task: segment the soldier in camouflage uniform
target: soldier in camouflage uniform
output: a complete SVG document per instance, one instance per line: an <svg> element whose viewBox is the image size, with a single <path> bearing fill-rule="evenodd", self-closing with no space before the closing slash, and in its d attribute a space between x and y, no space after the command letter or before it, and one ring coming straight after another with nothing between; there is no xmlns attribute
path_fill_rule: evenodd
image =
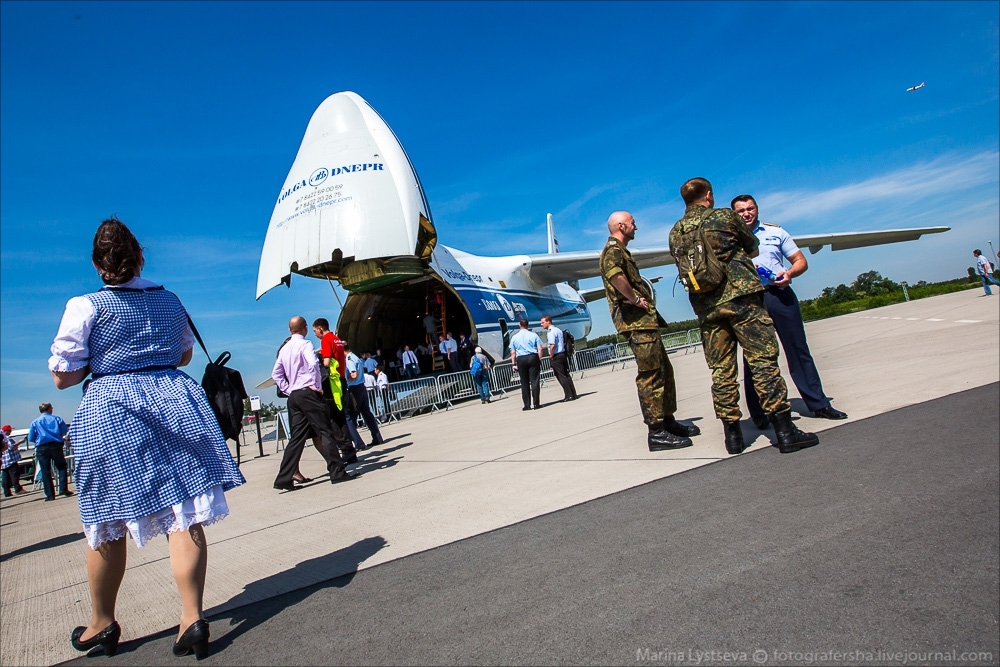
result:
<svg viewBox="0 0 1000 667"><path fill-rule="evenodd" d="M700 431L696 426L682 424L673 417L677 406L673 370L659 333L659 319L655 309L653 295L641 278L637 266L627 248L628 242L634 239L636 228L635 220L628 212L620 211L612 214L608 221L610 236L601 255L600 266L611 317L619 334L627 335L638 369L636 381L641 409L649 431L648 444L650 452L692 446L689 436L699 435Z"/></svg>
<svg viewBox="0 0 1000 667"><path fill-rule="evenodd" d="M690 293L689 298L699 322L705 356L713 378L712 392L716 414L725 426L727 451L733 455L745 450L740 424L737 342L742 347L762 406L775 427L779 448L784 454L819 443L815 435L804 433L792 425L786 386L777 364L778 344L773 324L762 304L762 286L751 258L757 254L758 241L739 217L730 209L715 209L711 185L706 179L694 178L685 183L680 190L686 206L685 216L675 224L670 234L671 253L678 242L678 236L701 225L707 242L726 269L726 278L712 291L700 294Z"/></svg>

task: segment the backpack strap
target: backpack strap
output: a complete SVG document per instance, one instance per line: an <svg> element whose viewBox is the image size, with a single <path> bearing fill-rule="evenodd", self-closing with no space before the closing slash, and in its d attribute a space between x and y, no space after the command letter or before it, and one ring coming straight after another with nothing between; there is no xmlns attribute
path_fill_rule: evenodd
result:
<svg viewBox="0 0 1000 667"><path fill-rule="evenodd" d="M208 358L210 363L212 362L211 356L210 356L199 332L190 316L191 315L187 315L187 320L190 327L197 341L200 345L204 352Z"/></svg>

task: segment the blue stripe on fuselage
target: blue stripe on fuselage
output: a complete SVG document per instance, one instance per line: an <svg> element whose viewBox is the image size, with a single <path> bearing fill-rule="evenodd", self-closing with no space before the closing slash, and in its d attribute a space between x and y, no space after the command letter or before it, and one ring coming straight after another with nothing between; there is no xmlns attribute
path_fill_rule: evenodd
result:
<svg viewBox="0 0 1000 667"><path fill-rule="evenodd" d="M523 317L533 323L538 322L543 315L549 315L562 326L569 324L589 324L591 320L589 312L584 302L567 300L554 291L550 294L523 290L492 290L469 286L452 285L462 298L470 312L478 331L482 332L500 330L499 319L503 318L513 324Z"/></svg>

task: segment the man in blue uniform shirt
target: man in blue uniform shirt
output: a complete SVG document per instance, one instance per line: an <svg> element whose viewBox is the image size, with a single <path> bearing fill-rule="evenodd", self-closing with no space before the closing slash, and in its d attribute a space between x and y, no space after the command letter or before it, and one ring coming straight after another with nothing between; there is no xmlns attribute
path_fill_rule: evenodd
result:
<svg viewBox="0 0 1000 667"><path fill-rule="evenodd" d="M58 472L58 485L60 494L69 497L75 494L67 489L68 476L66 460L64 454L64 441L69 429L68 425L58 416L53 415L53 405L47 402L39 405L40 417L31 423L28 436L29 441L35 443L36 464L40 473L46 502L55 500L55 493L50 466L54 464Z"/></svg>
<svg viewBox="0 0 1000 667"><path fill-rule="evenodd" d="M547 338L549 345L550 364L555 375L564 392L564 402L576 400L578 396L568 368L568 358L563 331L552 324L552 318L546 315L541 318L541 325L547 332Z"/></svg>
<svg viewBox="0 0 1000 667"><path fill-rule="evenodd" d="M511 337L510 343L512 364L517 370L519 376L523 406L524 411L540 408L540 380L541 360L543 356L543 346L540 338L528 328L530 323L525 319L520 319L519 324L520 330Z"/></svg>
<svg viewBox="0 0 1000 667"><path fill-rule="evenodd" d="M751 195L745 194L734 197L730 206L743 220L759 242L759 255L752 260L758 268L762 266L774 275L773 279L762 278L765 287L764 305L772 320L786 357L792 379L807 407L816 417L837 420L846 419L848 415L832 407L830 399L824 394L819 375L808 347L798 299L790 286L791 280L805 272L808 267L805 256L788 233L779 226L760 222L757 203ZM758 428L765 429L769 423L752 384L748 367L744 359L745 395L751 417ZM785 269L786 258L791 266Z"/></svg>

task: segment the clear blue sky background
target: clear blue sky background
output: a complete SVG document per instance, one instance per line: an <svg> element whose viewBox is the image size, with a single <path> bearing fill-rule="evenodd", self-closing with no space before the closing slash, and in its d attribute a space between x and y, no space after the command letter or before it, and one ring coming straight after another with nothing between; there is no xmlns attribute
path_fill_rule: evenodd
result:
<svg viewBox="0 0 1000 667"><path fill-rule="evenodd" d="M677 188L696 174L712 179L720 204L743 191L757 195L763 218L801 234L949 224L953 231L907 244L810 256L810 271L795 282L803 299L873 268L898 281L939 280L964 275L973 247L1000 247L998 228L998 2L735 3L639 2L476 3L4 2L0 6L0 300L0 420L25 428L46 399L68 420L79 402L80 388L55 391L45 364L66 300L101 286L88 259L93 232L102 219L115 212L147 248L145 275L177 292L199 325L214 355L229 348L249 387L267 377L290 314L337 319L339 309L327 283L301 278L254 301L257 262L272 209L313 110L331 93L353 89L378 110L399 137L423 181L442 244L485 255L545 252L545 214L552 211L563 250L599 249L606 235L605 221L612 210L631 209L640 225L635 246L664 245L670 225L684 212ZM659 306L672 321L692 317L685 296L659 287ZM604 302L596 302L594 336L612 331ZM204 359L200 352L190 372L199 380ZM674 277L669 268L645 273ZM903 92L924 80L924 90Z"/></svg>

